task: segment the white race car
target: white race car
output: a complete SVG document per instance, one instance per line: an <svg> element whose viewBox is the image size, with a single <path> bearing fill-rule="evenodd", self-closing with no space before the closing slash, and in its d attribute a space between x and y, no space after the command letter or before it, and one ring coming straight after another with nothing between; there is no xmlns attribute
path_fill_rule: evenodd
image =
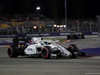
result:
<svg viewBox="0 0 100 75"><path fill-rule="evenodd" d="M30 56L38 57L42 57L46 59L54 57L56 58L61 57L65 57L76 58L78 56L82 56L86 54L84 52L80 52L80 51L76 45L74 44L69 45L67 48L55 43L55 41L49 40L44 40L41 38L33 38L29 41L31 42L26 42L23 44L18 45L14 44L8 48L8 54L10 58L15 58L20 55L23 56L25 55Z"/></svg>

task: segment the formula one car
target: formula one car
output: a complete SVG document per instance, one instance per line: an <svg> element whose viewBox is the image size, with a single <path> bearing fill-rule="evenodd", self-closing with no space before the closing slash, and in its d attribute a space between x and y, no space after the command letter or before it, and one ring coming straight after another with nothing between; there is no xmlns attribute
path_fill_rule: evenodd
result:
<svg viewBox="0 0 100 75"><path fill-rule="evenodd" d="M68 36L67 34L67 39L85 39L84 34L80 32L81 33L70 33Z"/></svg>
<svg viewBox="0 0 100 75"><path fill-rule="evenodd" d="M13 44L14 45L11 45L8 49L8 54L10 58L15 58L21 55L22 56L26 56L24 55L36 57L41 57L45 59L51 58L54 57L56 58L61 57L65 57L76 58L78 56L83 56L86 54L84 52L80 52L80 51L76 45L74 44L70 44L67 48L55 43L55 41L49 40L45 40L42 38L33 38L29 40L28 39L26 43L25 39L23 44L18 44L19 39L17 37L17 41L16 39L12 40L14 41Z"/></svg>

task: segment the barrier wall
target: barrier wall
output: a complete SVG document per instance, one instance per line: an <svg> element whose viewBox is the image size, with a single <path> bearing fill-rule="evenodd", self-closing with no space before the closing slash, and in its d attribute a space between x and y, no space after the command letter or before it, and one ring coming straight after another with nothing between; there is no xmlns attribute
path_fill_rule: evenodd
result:
<svg viewBox="0 0 100 75"><path fill-rule="evenodd" d="M33 33L33 34L31 33L31 34L30 33L27 33L27 34L2 34L0 35L0 38L12 38L15 37L16 35L20 37L30 36L29 37L38 37L38 36L45 36L46 37L46 36L66 36L72 33L71 32L62 32L62 33ZM84 35L98 35L98 32L82 32ZM81 33L81 32L78 32L78 33ZM77 34L77 33L76 34Z"/></svg>

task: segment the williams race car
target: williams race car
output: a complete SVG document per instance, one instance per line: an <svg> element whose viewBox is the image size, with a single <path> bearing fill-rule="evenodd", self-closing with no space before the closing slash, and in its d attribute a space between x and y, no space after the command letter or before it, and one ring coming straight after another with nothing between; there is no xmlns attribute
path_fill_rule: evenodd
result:
<svg viewBox="0 0 100 75"><path fill-rule="evenodd" d="M37 57L41 57L45 59L51 58L54 57L56 58L61 57L65 57L76 58L78 56L84 56L85 54L85 52L81 52L75 44L70 44L67 48L55 43L55 41L49 40L45 40L42 38L33 38L25 40L24 38L24 42L20 44L19 45L19 41L18 37L16 38L14 38L13 41L13 45L12 45L9 47L7 52L9 57L11 58L15 58L19 56L30 56Z"/></svg>

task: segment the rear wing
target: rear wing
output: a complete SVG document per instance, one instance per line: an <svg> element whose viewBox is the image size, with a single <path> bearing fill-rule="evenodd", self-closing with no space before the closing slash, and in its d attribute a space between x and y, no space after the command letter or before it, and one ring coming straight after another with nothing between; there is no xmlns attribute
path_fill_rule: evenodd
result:
<svg viewBox="0 0 100 75"><path fill-rule="evenodd" d="M32 37L21 37L15 36L13 39L13 46L18 46L21 40L22 44L23 42L27 42L32 39L30 38Z"/></svg>

